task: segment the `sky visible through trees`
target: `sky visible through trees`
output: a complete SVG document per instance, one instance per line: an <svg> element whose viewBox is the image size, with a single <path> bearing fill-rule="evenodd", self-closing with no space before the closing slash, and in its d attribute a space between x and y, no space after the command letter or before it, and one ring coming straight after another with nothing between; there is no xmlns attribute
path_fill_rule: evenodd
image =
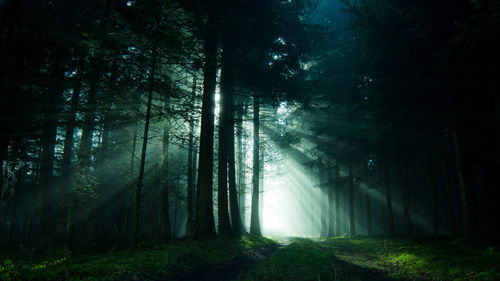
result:
<svg viewBox="0 0 500 281"><path fill-rule="evenodd" d="M135 249L147 238L165 242L184 237L203 240L219 236L323 237L367 235L408 236L443 235L472 241L478 237L494 240L499 238L500 143L499 44L499 0L438 1L336 0L181 1L171 0L85 0L64 1L0 0L0 159L1 163L0 238L1 248L56 245L73 251L107 236L122 239Z"/></svg>

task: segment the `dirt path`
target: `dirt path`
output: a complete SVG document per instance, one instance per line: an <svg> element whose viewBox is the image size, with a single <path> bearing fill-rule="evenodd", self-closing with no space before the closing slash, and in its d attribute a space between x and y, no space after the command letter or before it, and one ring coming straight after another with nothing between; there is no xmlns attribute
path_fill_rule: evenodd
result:
<svg viewBox="0 0 500 281"><path fill-rule="evenodd" d="M231 258L215 262L209 262L199 265L195 270L188 272L178 273L167 278L139 278L136 280L175 281L225 281L236 280L245 273L252 269L259 263L265 260L281 247L286 247L293 242L289 239L281 239L275 244L269 244L260 248L247 250L242 253ZM369 280L382 281L404 281L407 279L401 279L391 278L386 276L386 271L373 267L369 257L361 253L355 252L350 248L338 247L331 247L318 240L313 240L315 243L334 252L335 258L332 260L324 261L332 264L332 274L329 276L321 276L321 280L333 280L342 281L346 280L353 281Z"/></svg>
<svg viewBox="0 0 500 281"><path fill-rule="evenodd" d="M331 250L335 255L335 259L332 263L338 275L338 280L351 280L355 281L360 280L389 281L406 281L406 279L391 277L387 276L387 271L375 265L374 257L369 254L360 252L348 247L337 246L333 247L329 246L323 242L317 242L321 245Z"/></svg>
<svg viewBox="0 0 500 281"><path fill-rule="evenodd" d="M235 280L245 272L253 268L257 264L273 254L282 245L278 244L269 244L261 248L248 250L238 255L226 260L203 264L193 271L175 276L172 276L167 279L156 279L154 280L175 281L223 281Z"/></svg>

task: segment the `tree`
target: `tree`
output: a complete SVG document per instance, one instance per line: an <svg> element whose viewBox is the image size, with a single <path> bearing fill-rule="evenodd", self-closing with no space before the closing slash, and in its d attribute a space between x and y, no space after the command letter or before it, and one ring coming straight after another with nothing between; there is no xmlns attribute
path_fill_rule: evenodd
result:
<svg viewBox="0 0 500 281"><path fill-rule="evenodd" d="M260 165L259 156L260 147L259 140L260 140L259 133L260 133L259 128L260 123L259 114L260 109L259 98L258 96L254 96L253 107L253 164L252 183L253 187L252 192L251 218L250 221L250 235L255 236L261 236L261 228L259 214L259 181Z"/></svg>
<svg viewBox="0 0 500 281"><path fill-rule="evenodd" d="M204 52L205 58L202 105L201 127L199 151L199 165L197 181L197 216L196 220L197 224L196 236L199 238L204 238L215 235L215 230L213 214L212 189L213 171L213 147L214 125L214 109L215 107L214 100L216 77L217 36L215 19L213 15L209 15L206 26L206 32L204 40Z"/></svg>

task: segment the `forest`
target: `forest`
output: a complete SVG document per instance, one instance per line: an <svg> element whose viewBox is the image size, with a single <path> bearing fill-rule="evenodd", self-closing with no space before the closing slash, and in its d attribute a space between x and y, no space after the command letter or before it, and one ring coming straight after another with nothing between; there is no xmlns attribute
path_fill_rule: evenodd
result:
<svg viewBox="0 0 500 281"><path fill-rule="evenodd" d="M0 0L0 280L453 280L500 280L500 39L500 0L491 0L121 0Z"/></svg>

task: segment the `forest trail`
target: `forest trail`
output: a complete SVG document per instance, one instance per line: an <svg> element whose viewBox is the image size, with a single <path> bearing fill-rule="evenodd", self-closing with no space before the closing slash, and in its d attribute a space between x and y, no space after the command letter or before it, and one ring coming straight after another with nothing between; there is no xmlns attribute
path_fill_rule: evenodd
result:
<svg viewBox="0 0 500 281"><path fill-rule="evenodd" d="M281 254L289 255L294 250L289 247L297 242L296 238L290 237L283 237L277 239L275 244L268 244L262 247L248 250L231 258L215 262L208 262L199 266L198 268L190 272L180 273L165 279L151 279L153 280L176 281L201 281L240 280L244 275L251 280L273 280L271 276L267 277L265 271L261 272L261 268L257 268L257 265L262 264L264 269L268 262L274 263L274 272L286 272L288 269L280 268L280 264L274 260L281 258L274 255L279 249ZM373 258L365 253L353 251L353 248L336 246L335 248L319 239L312 238L299 240L311 242L314 246L310 249L317 247L332 253L331 258L322 262L331 266L330 274L327 276L316 273L314 268L309 268L306 263L296 266L296 269L309 269L314 276L314 280L350 280L403 281L408 279L399 279L388 277L386 271L373 267ZM301 280L300 273L296 276L292 277L291 281L296 277ZM313 253L305 253L309 250L304 249L304 255Z"/></svg>
<svg viewBox="0 0 500 281"><path fill-rule="evenodd" d="M232 280L236 280L244 273L254 268L258 263L263 261L273 254L277 250L285 245L277 243L271 243L261 247L247 250L240 254L225 260L214 262L208 262L199 266L198 268L193 271L172 276L166 279L152 279L154 280L177 281L209 281Z"/></svg>

